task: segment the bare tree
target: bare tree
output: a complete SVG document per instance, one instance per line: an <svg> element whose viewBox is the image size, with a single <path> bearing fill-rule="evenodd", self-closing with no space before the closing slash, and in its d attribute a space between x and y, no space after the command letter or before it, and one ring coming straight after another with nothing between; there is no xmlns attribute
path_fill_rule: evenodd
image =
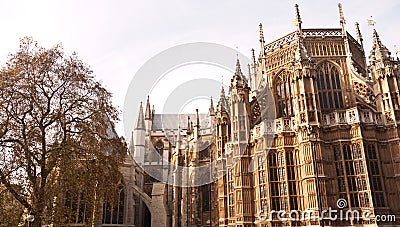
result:
<svg viewBox="0 0 400 227"><path fill-rule="evenodd" d="M101 196L114 190L120 175L118 167L127 151L125 143L116 134L113 130L113 122L118 120L118 111L112 105L110 99L112 95L95 80L92 72L86 64L79 60L75 53L70 56L65 55L60 44L48 49L41 47L31 38L22 38L18 52L10 56L6 64L0 71L0 183L28 212L34 214L35 220L30 226L37 226L48 223L60 223L68 221L65 210L61 209L68 199L65 195L74 191L79 194L84 190L86 205L84 222L91 223L98 217L99 206L98 201Z"/></svg>

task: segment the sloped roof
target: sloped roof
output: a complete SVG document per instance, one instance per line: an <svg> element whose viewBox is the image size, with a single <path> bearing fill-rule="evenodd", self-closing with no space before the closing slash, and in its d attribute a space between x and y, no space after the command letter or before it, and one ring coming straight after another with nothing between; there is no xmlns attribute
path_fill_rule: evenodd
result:
<svg viewBox="0 0 400 227"><path fill-rule="evenodd" d="M155 114L153 120L152 125L152 129L153 131L160 130L178 130L178 126L179 124L182 130L186 130L187 129L188 121L188 116L190 117L190 121L194 122L195 124L196 114ZM199 114L200 122L200 127L201 129L205 129L211 127L211 123L208 114Z"/></svg>

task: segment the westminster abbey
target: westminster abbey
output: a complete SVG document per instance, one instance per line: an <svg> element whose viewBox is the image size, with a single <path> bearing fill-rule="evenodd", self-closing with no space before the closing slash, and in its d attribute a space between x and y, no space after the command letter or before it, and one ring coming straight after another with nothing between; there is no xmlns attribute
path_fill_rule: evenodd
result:
<svg viewBox="0 0 400 227"><path fill-rule="evenodd" d="M258 55L253 49L251 64L247 67L241 66L238 58L228 92L222 88L218 103L211 102L208 112L183 115L173 114L159 114L151 107L149 97L143 108L141 104L131 144L131 151L136 163L144 169L143 175L136 183L145 194L140 197L149 200L142 202L138 195L135 200L136 226L169 226L178 227L225 226L256 227L267 226L400 226L400 104L400 60L393 57L374 28L372 50L366 54L361 33L357 23L355 37L348 32L342 9L339 3L340 28L303 28L298 6L294 6L296 30L270 43L265 43L262 25L260 24L260 50ZM329 209L337 211L335 218L328 214ZM339 214L359 214L359 218ZM384 214L393 218L383 221Z"/></svg>

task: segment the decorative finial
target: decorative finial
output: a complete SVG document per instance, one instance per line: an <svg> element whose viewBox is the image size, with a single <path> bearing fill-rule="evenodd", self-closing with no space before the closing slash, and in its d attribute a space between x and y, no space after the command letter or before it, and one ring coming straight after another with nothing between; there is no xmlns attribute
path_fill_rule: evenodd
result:
<svg viewBox="0 0 400 227"><path fill-rule="evenodd" d="M293 21L293 25L298 27L298 30L301 31L301 25L302 23L299 10L298 4L295 4L295 20Z"/></svg>
<svg viewBox="0 0 400 227"><path fill-rule="evenodd" d="M241 71L241 70L239 58L237 58L236 63L236 72L239 76Z"/></svg>
<svg viewBox="0 0 400 227"><path fill-rule="evenodd" d="M248 77L251 85L252 76L251 78L251 68L250 64L246 65L248 66Z"/></svg>
<svg viewBox="0 0 400 227"><path fill-rule="evenodd" d="M263 31L263 27L261 22L259 25L260 33L260 40L258 40L262 43L265 43Z"/></svg>
<svg viewBox="0 0 400 227"><path fill-rule="evenodd" d="M338 5L340 17L340 22L342 29L342 37L346 37L347 35L347 33L345 25L346 24L344 16L342 6L340 2Z"/></svg>
<svg viewBox="0 0 400 227"><path fill-rule="evenodd" d="M254 67L256 62L254 61L256 61L255 58L255 51L253 47L251 50L252 54L252 59L253 65Z"/></svg>
<svg viewBox="0 0 400 227"><path fill-rule="evenodd" d="M356 29L356 33L357 39L361 46L363 46L363 40L359 27L359 23L357 22L355 23Z"/></svg>
<svg viewBox="0 0 400 227"><path fill-rule="evenodd" d="M239 56L238 45L237 47L236 45L236 57L238 60Z"/></svg>
<svg viewBox="0 0 400 227"><path fill-rule="evenodd" d="M394 45L395 49L396 58L398 59L398 54L400 51L397 45Z"/></svg>
<svg viewBox="0 0 400 227"><path fill-rule="evenodd" d="M146 105L145 116L145 120L150 120L152 118L150 103L149 98L149 94L147 97Z"/></svg>
<svg viewBox="0 0 400 227"><path fill-rule="evenodd" d="M340 17L340 22L341 24L345 24L345 20L342 7L341 3L338 4L338 5Z"/></svg>
<svg viewBox="0 0 400 227"><path fill-rule="evenodd" d="M196 125L195 126L199 127L200 125L199 112L197 108L196 111Z"/></svg>
<svg viewBox="0 0 400 227"><path fill-rule="evenodd" d="M373 29L373 39L374 45L380 45L381 43L379 36L376 30L377 29Z"/></svg>

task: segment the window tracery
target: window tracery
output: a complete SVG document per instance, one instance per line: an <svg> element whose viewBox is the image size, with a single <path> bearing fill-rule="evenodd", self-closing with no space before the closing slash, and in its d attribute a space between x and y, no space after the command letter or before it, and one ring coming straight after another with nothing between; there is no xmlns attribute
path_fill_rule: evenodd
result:
<svg viewBox="0 0 400 227"><path fill-rule="evenodd" d="M325 62L318 66L317 67L317 85L319 98L319 102L321 110L329 110L341 108L344 108L340 79L339 75L339 71L337 70L336 66L329 62Z"/></svg>
<svg viewBox="0 0 400 227"><path fill-rule="evenodd" d="M105 224L123 224L124 215L125 201L125 192L124 188L122 184L120 184L117 192L118 194L117 199L118 200L113 203L108 199L106 198L104 203L103 206L103 218L102 223Z"/></svg>
<svg viewBox="0 0 400 227"><path fill-rule="evenodd" d="M277 117L288 117L293 115L293 108L292 89L290 83L290 78L289 74L285 71L282 72L282 73L278 75L275 81L275 93L276 97Z"/></svg>

